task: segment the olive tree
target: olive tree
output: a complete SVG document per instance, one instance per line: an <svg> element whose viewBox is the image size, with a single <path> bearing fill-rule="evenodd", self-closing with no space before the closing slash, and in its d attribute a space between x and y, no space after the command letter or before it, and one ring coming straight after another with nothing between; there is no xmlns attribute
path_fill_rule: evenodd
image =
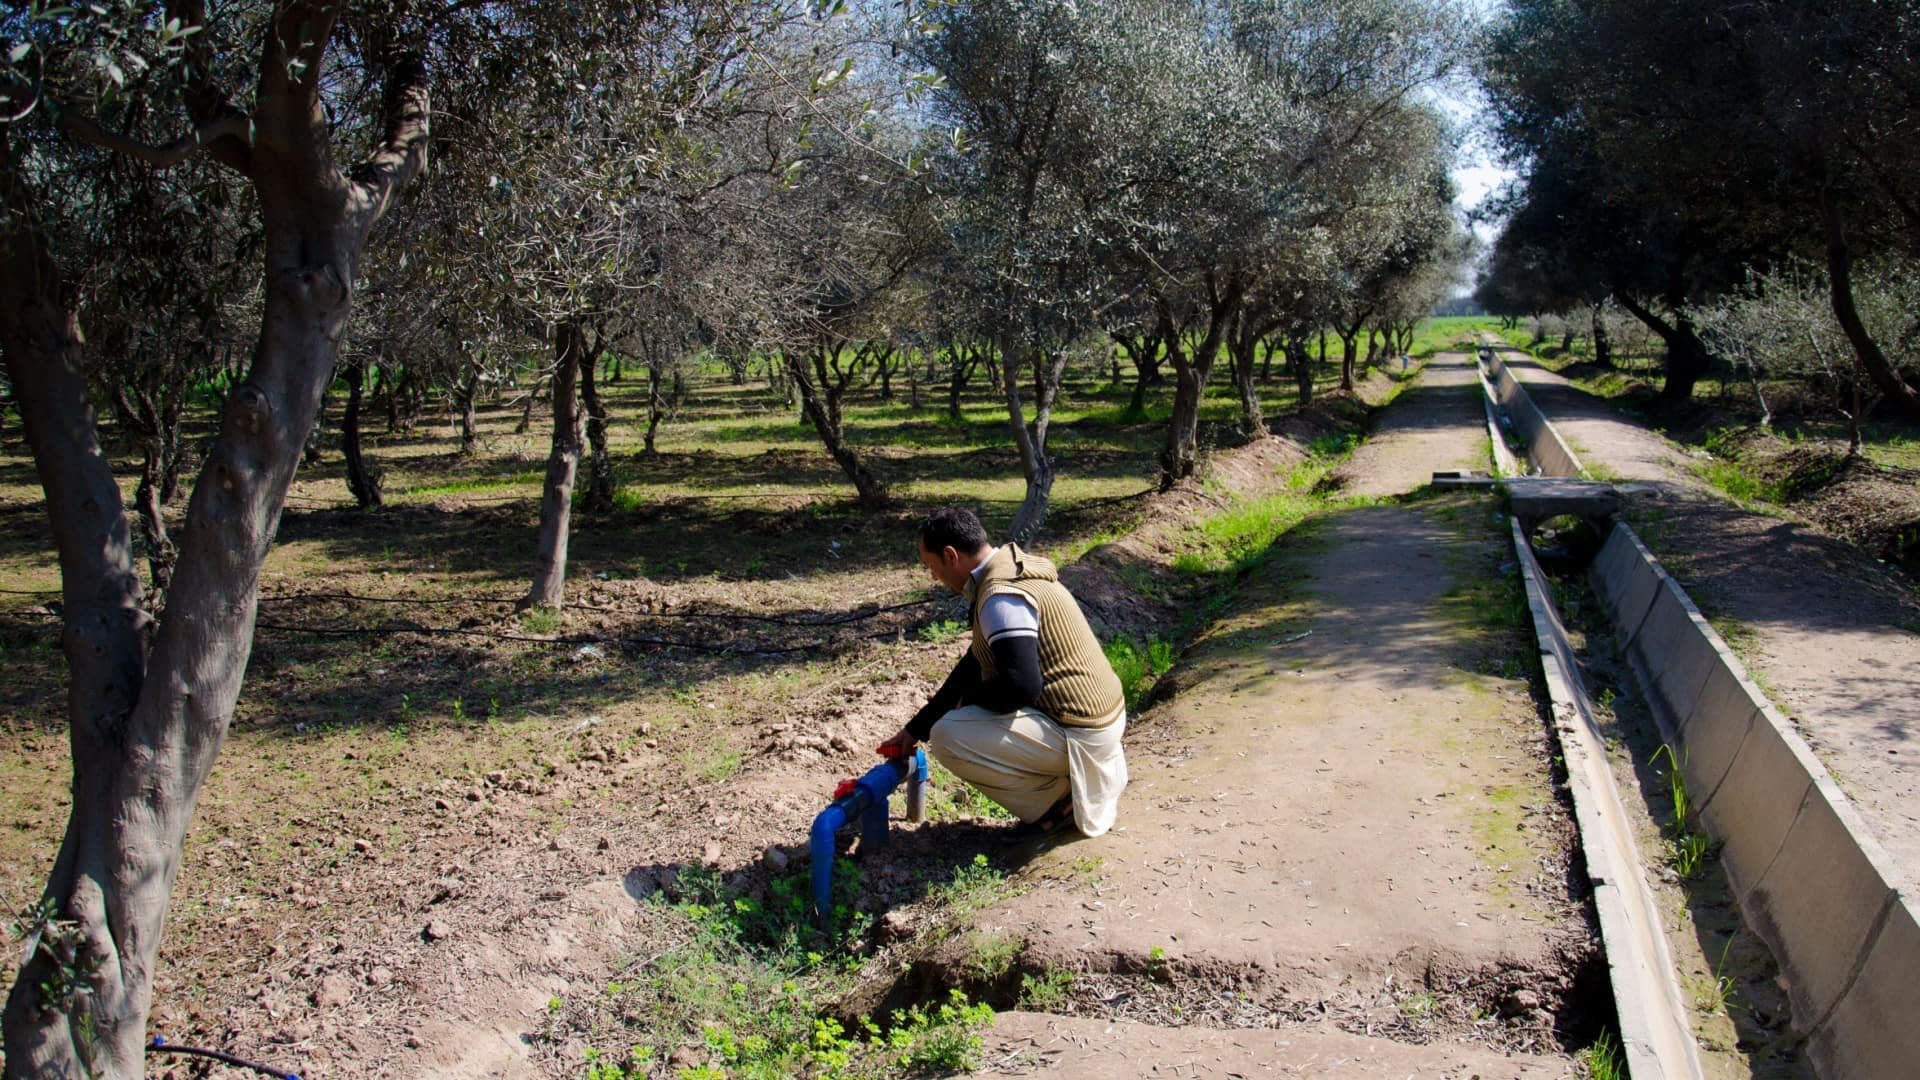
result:
<svg viewBox="0 0 1920 1080"><path fill-rule="evenodd" d="M1128 103L1143 81L1118 60L1143 24L1144 3L1078 4L1062 0L950 4L930 31L909 35L904 49L911 60L940 79L929 109L933 128L950 135L931 155L928 180L938 199L933 211L947 245L948 279L993 319L988 333L999 362L1002 394L1025 481L1025 493L1010 535L1027 540L1044 524L1057 472L1046 445L1069 342L1093 326L1100 309L1126 290L1115 286L1106 254L1125 241L1128 223L1113 212L1126 180L1120 169L1131 148Z"/></svg>
<svg viewBox="0 0 1920 1080"><path fill-rule="evenodd" d="M357 284L356 263L373 225L426 162L429 62L443 57L454 27L301 0L208 13L189 0L154 18L141 9L103 8L10 22L1 167L6 207L0 254L0 342L42 486L61 570L74 775L68 828L35 914L3 1018L8 1077L140 1077L155 959L193 805L227 731L251 647L260 569L333 365ZM257 203L261 232L263 295L258 340L247 375L229 392L218 433L193 489L167 604L157 619L144 611L122 499L104 458L86 383L74 233L88 217L99 178L62 169L73 144L86 144L123 162L164 169L201 154L238 174Z"/></svg>

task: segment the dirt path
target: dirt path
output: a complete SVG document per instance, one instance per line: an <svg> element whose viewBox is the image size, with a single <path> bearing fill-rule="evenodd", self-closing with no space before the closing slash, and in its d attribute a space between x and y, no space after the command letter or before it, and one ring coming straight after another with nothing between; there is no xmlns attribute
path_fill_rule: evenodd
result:
<svg viewBox="0 0 1920 1080"><path fill-rule="evenodd" d="M1785 711L1861 812L1874 835L1892 854L1903 891L1920 889L1920 632L1920 598L1901 575L1849 545L1821 535L1802 521L1744 511L1725 502L1686 470L1687 451L1531 361L1522 351L1507 349L1503 354L1509 366L1591 471L1608 478L1637 481L1628 514L1636 529L1754 672L1770 697Z"/></svg>
<svg viewBox="0 0 1920 1080"><path fill-rule="evenodd" d="M990 1037L990 1064L1067 1076L1143 1075L1149 1067L1336 1075L1564 1076L1576 1067L1562 1047L1583 1045L1604 1010L1585 998L1605 991L1604 967L1570 885L1573 832L1549 778L1547 739L1523 677L1521 627L1488 627L1510 586L1502 533L1487 501L1464 495L1346 512L1295 531L1183 661L1173 698L1144 714L1128 737L1134 778L1115 833L1048 851L1025 876L1035 887L979 916L975 932L1019 936L1025 968L1077 970L1075 1017L1005 1013ZM1484 442L1475 411L1457 400L1470 373L1458 357L1440 361L1389 410L1348 468L1349 490L1386 494L1366 478L1394 476L1404 492L1436 469L1468 464Z"/></svg>
<svg viewBox="0 0 1920 1080"><path fill-rule="evenodd" d="M1418 380L1379 415L1369 438L1333 474L1343 493L1363 497L1383 497L1409 492L1428 482L1433 472L1454 469L1486 469L1489 464L1485 433L1472 422L1479 414L1479 386L1471 355L1459 353L1440 353L1427 362Z"/></svg>

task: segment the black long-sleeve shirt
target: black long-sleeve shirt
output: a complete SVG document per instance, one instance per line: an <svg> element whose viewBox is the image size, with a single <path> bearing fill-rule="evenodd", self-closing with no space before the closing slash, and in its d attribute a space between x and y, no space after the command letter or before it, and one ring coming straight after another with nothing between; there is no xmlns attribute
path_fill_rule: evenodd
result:
<svg viewBox="0 0 1920 1080"><path fill-rule="evenodd" d="M971 649L964 654L941 686L908 724L908 731L916 741L925 741L937 720L953 709L966 705L978 705L996 712L1010 712L1033 704L1038 700L1042 687L1036 636L1028 634L1002 637L988 645L997 671L992 679L983 678L980 664Z"/></svg>

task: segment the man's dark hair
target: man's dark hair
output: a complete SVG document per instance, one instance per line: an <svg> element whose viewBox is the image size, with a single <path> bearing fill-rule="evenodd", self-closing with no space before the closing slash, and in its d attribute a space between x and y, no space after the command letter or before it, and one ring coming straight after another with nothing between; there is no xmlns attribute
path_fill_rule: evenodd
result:
<svg viewBox="0 0 1920 1080"><path fill-rule="evenodd" d="M974 554L989 544L988 534L974 513L964 508L946 507L935 511L922 521L917 532L923 549L937 553L950 545L962 554Z"/></svg>

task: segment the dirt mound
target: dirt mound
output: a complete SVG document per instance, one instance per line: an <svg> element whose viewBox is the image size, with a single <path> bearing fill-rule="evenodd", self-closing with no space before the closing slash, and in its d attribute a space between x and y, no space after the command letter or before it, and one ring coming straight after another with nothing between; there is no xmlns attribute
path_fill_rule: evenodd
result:
<svg viewBox="0 0 1920 1080"><path fill-rule="evenodd" d="M1754 428L1736 439L1721 439L1716 448L1769 490L1780 503L1808 519L1822 531L1864 549L1875 557L1920 570L1920 473L1876 464L1864 456L1849 454L1844 443L1833 441L1790 442Z"/></svg>
<svg viewBox="0 0 1920 1080"><path fill-rule="evenodd" d="M1172 566L1182 548L1181 533L1196 520L1217 513L1236 502L1260 498L1284 488L1289 470L1307 459L1307 452L1290 439L1277 437L1256 441L1209 458L1201 474L1144 500L1124 537L1095 547L1074 564L1062 570L1062 577L1099 631L1143 638L1175 620L1185 584Z"/></svg>

